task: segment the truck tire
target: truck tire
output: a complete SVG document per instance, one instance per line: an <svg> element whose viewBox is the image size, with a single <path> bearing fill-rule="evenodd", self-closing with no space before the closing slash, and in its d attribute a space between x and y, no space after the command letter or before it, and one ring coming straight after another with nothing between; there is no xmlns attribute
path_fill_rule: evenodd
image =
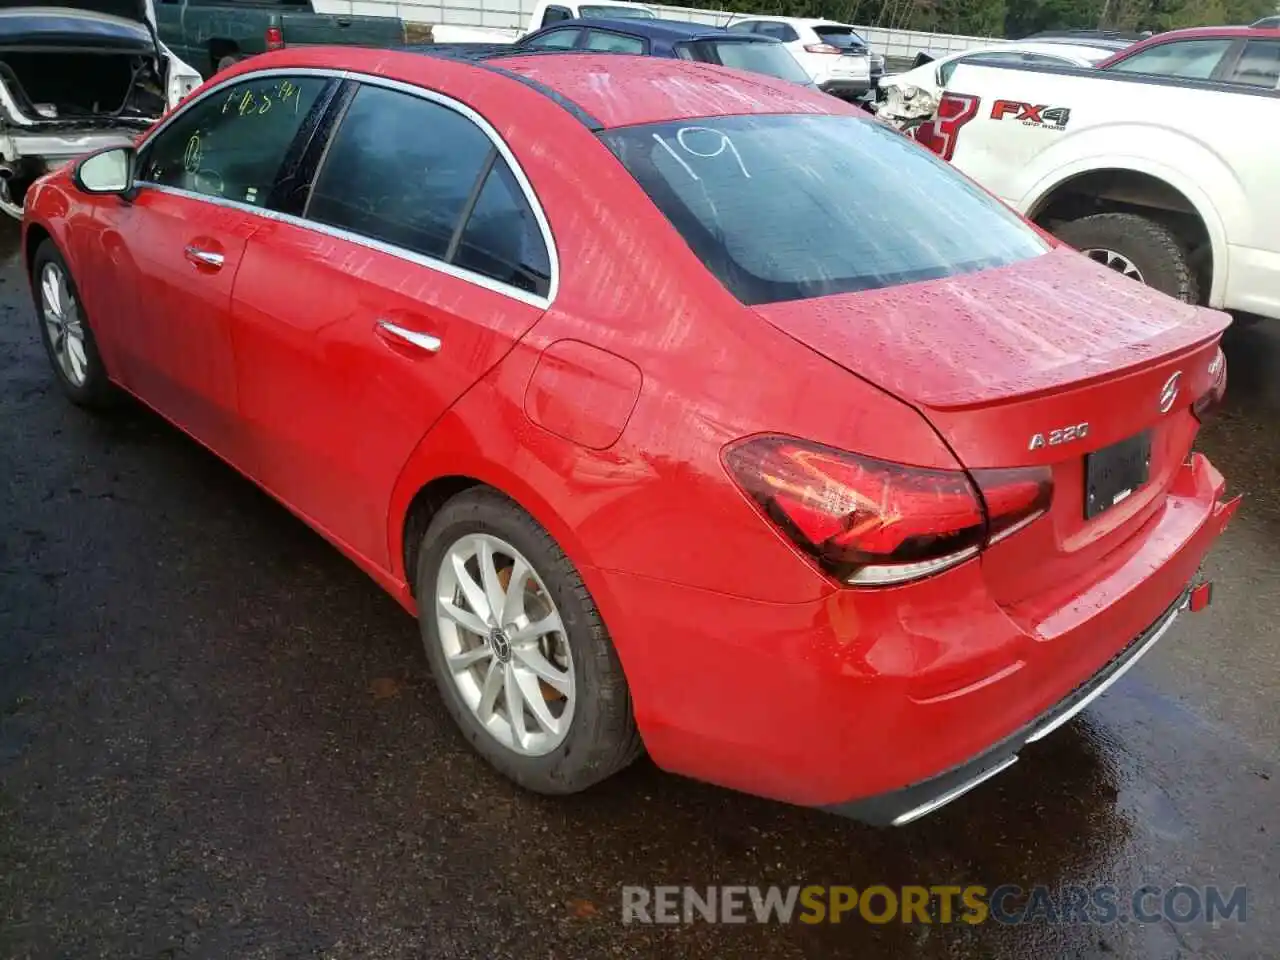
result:
<svg viewBox="0 0 1280 960"><path fill-rule="evenodd" d="M223 56L218 59L215 65L216 72L221 72L228 69L238 63L243 59L240 55L229 54Z"/></svg>
<svg viewBox="0 0 1280 960"><path fill-rule="evenodd" d="M1198 303L1199 285L1186 246L1170 228L1146 217L1127 213L1104 213L1085 217L1059 225L1053 232L1061 240L1098 262L1184 302Z"/></svg>

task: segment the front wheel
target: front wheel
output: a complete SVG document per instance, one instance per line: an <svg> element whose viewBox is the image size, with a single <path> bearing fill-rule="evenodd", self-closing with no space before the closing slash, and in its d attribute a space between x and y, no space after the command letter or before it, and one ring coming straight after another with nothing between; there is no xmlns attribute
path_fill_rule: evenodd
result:
<svg viewBox="0 0 1280 960"><path fill-rule="evenodd" d="M65 261L51 240L45 239L37 248L32 260L32 285L42 341L60 387L73 402L83 407L98 408L110 405L114 393L75 284Z"/></svg>
<svg viewBox="0 0 1280 960"><path fill-rule="evenodd" d="M1188 249L1175 232L1163 224L1139 215L1124 213L1107 213L1085 217L1059 225L1053 232L1058 238L1098 262L1126 276L1185 302L1198 303L1199 287Z"/></svg>
<svg viewBox="0 0 1280 960"><path fill-rule="evenodd" d="M439 509L423 538L416 578L421 631L427 657L448 710L470 744L506 777L535 792L558 794L580 791L621 770L641 753L627 684L607 630L577 570L549 534L534 519L498 491L481 487L461 493Z"/></svg>

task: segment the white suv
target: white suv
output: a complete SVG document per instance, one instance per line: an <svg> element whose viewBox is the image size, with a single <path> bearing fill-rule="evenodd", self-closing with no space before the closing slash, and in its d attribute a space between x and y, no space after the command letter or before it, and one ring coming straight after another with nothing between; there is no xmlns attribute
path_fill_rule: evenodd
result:
<svg viewBox="0 0 1280 960"><path fill-rule="evenodd" d="M750 33L771 37L781 41L822 90L843 98L855 99L873 90L884 69L884 58L871 52L866 42L851 25L819 19L763 17L736 18L727 27L730 31Z"/></svg>

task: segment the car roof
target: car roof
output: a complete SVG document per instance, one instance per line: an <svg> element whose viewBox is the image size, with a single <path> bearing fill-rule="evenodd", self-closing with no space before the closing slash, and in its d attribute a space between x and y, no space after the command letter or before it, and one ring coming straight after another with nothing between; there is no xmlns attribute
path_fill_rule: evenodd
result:
<svg viewBox="0 0 1280 960"><path fill-rule="evenodd" d="M604 29L650 39L679 40L710 38L731 38L735 40L772 40L767 38L732 32L724 28L694 22L654 18L614 18L592 17L564 20L540 29L537 33L573 27Z"/></svg>
<svg viewBox="0 0 1280 960"><path fill-rule="evenodd" d="M708 116L781 113L814 114L863 113L826 94L810 91L789 81L695 61L608 53L560 52L531 55L498 56L484 61L541 86L595 118L606 128L649 123L671 122Z"/></svg>
<svg viewBox="0 0 1280 960"><path fill-rule="evenodd" d="M1025 38L1025 42L1030 42L1058 46L1071 46L1113 51L1114 52L1126 49L1139 41L1135 40L1116 39L1097 37L1065 36L1040 36Z"/></svg>
<svg viewBox="0 0 1280 960"><path fill-rule="evenodd" d="M746 21L763 21L788 23L807 27L824 26L846 27L855 30L859 29L856 25L850 24L827 18L803 18L772 15L739 14L734 16L732 23L740 23Z"/></svg>
<svg viewBox="0 0 1280 960"><path fill-rule="evenodd" d="M1071 57L1082 61L1095 62L1110 55L1114 52L1106 47L1083 43L1070 44L1053 41L1010 41L1005 43L973 48L952 53L931 62L947 62L967 55L1005 51L1043 54L1049 56Z"/></svg>
<svg viewBox="0 0 1280 960"><path fill-rule="evenodd" d="M226 71L227 78L248 77L266 70L313 68L379 77L457 98L471 106L466 90L477 90L470 99L492 102L497 92L504 104L516 105L540 94L593 131L622 126L679 121L712 116L784 114L850 115L873 122L865 112L827 94L781 79L701 62L672 58L597 52L550 51L524 52L505 44L500 54L487 47L476 57L449 48L435 54L427 47L411 50L318 45L291 47L259 54ZM501 130L505 119L497 114L485 118Z"/></svg>

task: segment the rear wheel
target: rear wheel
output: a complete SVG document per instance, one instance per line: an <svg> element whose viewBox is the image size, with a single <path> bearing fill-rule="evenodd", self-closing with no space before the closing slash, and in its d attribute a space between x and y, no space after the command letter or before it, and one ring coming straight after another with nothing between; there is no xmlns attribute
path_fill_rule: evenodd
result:
<svg viewBox="0 0 1280 960"><path fill-rule="evenodd" d="M37 248L32 261L32 285L42 341L58 381L65 394L76 404L87 407L107 407L113 398L113 391L70 271L51 239L46 239Z"/></svg>
<svg viewBox="0 0 1280 960"><path fill-rule="evenodd" d="M240 55L228 54L219 58L216 63L216 71L221 72L230 68L238 63L243 59Z"/></svg>
<svg viewBox="0 0 1280 960"><path fill-rule="evenodd" d="M1187 303L1198 303L1199 287L1188 249L1175 232L1163 224L1139 215L1124 213L1105 213L1086 217L1062 224L1053 231L1057 237L1103 265Z"/></svg>
<svg viewBox="0 0 1280 960"><path fill-rule="evenodd" d="M447 502L431 521L419 553L417 593L421 631L427 657L446 706L470 744L500 772L526 788L543 793L571 793L589 787L631 763L641 751L626 680L604 624L574 565L541 526L509 499L489 488L472 488Z"/></svg>

